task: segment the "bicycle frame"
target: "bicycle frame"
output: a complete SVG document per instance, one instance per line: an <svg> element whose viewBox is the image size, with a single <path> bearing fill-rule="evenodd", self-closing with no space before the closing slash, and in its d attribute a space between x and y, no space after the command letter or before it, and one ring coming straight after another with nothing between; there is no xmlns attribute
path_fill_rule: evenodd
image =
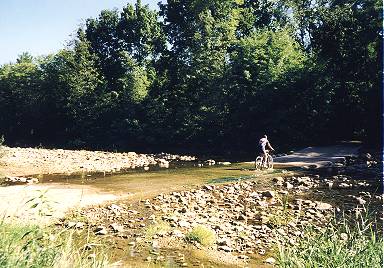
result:
<svg viewBox="0 0 384 268"><path fill-rule="evenodd" d="M255 168L256 170L260 169L261 170L264 168L269 169L273 169L273 158L271 154L269 154L269 150L266 150L266 157L264 160L264 155L260 155L256 157L255 162Z"/></svg>

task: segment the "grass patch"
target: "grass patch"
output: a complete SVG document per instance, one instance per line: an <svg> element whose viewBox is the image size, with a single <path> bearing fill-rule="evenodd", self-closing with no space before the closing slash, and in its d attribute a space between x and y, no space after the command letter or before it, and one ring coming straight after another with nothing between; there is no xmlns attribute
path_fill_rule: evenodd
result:
<svg viewBox="0 0 384 268"><path fill-rule="evenodd" d="M275 211L268 219L268 223L269 223L275 226L285 226L292 222L296 222L296 218L293 216L279 211Z"/></svg>
<svg viewBox="0 0 384 268"><path fill-rule="evenodd" d="M202 225L198 225L193 228L191 232L189 232L186 236L187 241L196 241L202 245L204 246L208 246L213 245L216 241L216 235L214 231L209 228Z"/></svg>
<svg viewBox="0 0 384 268"><path fill-rule="evenodd" d="M283 226L287 225L292 222L296 222L298 218L294 216L289 213L288 208L289 200L289 196L287 195L278 195L274 198L281 204L282 210L278 210L273 212L268 219L268 222L273 225L278 226Z"/></svg>
<svg viewBox="0 0 384 268"><path fill-rule="evenodd" d="M0 222L0 267L9 268L17 267L22 268L39 267L37 268L52 267L107 267L107 258L102 252L98 252L96 248L92 249L79 245L74 242L74 232L67 230L54 232L53 230L46 228L44 229L38 226L28 225L24 225L13 223L8 223Z"/></svg>
<svg viewBox="0 0 384 268"><path fill-rule="evenodd" d="M169 232L172 229L168 223L161 221L157 221L159 222L150 225L146 227L145 232L144 231L146 239L150 239L151 238L155 235L161 233Z"/></svg>
<svg viewBox="0 0 384 268"><path fill-rule="evenodd" d="M326 226L321 231L317 231L309 229L300 243L294 246L290 246L279 245L278 266L288 268L327 267L350 268L370 267L375 268L383 267L383 242L382 233L376 231L376 221L369 221L367 216L359 216L360 218L356 220L348 220L344 216L342 220L336 221Z"/></svg>
<svg viewBox="0 0 384 268"><path fill-rule="evenodd" d="M210 179L208 182L208 184L223 183L237 181L247 180L256 178L256 176L254 175L245 175L247 176L231 177L225 177Z"/></svg>

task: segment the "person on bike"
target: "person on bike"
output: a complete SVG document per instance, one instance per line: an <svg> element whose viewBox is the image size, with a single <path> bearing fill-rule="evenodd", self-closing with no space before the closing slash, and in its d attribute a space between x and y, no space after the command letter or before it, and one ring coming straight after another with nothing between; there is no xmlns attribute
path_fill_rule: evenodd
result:
<svg viewBox="0 0 384 268"><path fill-rule="evenodd" d="M271 145L268 140L267 135L264 135L259 141L260 156L261 154L263 157L263 159L262 164L266 163L268 155L268 150L266 148L270 149L270 150L274 151L273 147Z"/></svg>

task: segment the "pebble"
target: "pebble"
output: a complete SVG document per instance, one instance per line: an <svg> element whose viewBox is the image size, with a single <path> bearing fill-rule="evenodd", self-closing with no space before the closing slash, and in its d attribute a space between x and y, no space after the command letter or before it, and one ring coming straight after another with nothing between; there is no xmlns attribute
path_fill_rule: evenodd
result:
<svg viewBox="0 0 384 268"><path fill-rule="evenodd" d="M246 255L239 255L238 258L240 259L247 260L250 258Z"/></svg>
<svg viewBox="0 0 384 268"><path fill-rule="evenodd" d="M95 234L98 235L106 235L108 233L107 229L103 226L98 226L95 231Z"/></svg>
<svg viewBox="0 0 384 268"><path fill-rule="evenodd" d="M83 222L78 222L75 224L75 228L79 229L83 229L85 225L85 223Z"/></svg>
<svg viewBox="0 0 384 268"><path fill-rule="evenodd" d="M190 223L186 221L182 220L178 222L179 226L182 228L189 228L190 227Z"/></svg>
<svg viewBox="0 0 384 268"><path fill-rule="evenodd" d="M218 250L222 250L226 252L230 252L234 250L230 247L228 246L220 246L219 245Z"/></svg>
<svg viewBox="0 0 384 268"><path fill-rule="evenodd" d="M264 191L263 193L262 191L262 196L269 198L275 197L275 192L273 191Z"/></svg>
<svg viewBox="0 0 384 268"><path fill-rule="evenodd" d="M265 258L264 262L269 264L273 264L277 261L272 257L270 257L266 259Z"/></svg>
<svg viewBox="0 0 384 268"><path fill-rule="evenodd" d="M124 231L124 227L123 226L116 223L113 223L110 225L114 232L122 232Z"/></svg>

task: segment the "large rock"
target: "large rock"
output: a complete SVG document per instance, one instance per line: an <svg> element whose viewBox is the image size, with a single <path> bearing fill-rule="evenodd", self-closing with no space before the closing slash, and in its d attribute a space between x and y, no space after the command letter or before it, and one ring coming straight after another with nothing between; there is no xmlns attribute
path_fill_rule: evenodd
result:
<svg viewBox="0 0 384 268"><path fill-rule="evenodd" d="M178 222L178 225L182 228L189 228L190 227L190 223L184 220L182 220Z"/></svg>
<svg viewBox="0 0 384 268"><path fill-rule="evenodd" d="M106 235L108 233L107 229L103 226L98 226L97 228L96 226L95 233L97 235Z"/></svg>
<svg viewBox="0 0 384 268"><path fill-rule="evenodd" d="M315 202L316 204L316 209L321 210L328 210L332 209L332 205L328 204L329 203L319 202Z"/></svg>
<svg viewBox="0 0 384 268"><path fill-rule="evenodd" d="M231 247L227 246L220 246L219 245L218 250L221 250L227 252L232 252L233 250Z"/></svg>
<svg viewBox="0 0 384 268"><path fill-rule="evenodd" d="M124 231L124 227L123 226L116 223L113 223L110 225L113 231L116 232L122 232Z"/></svg>
<svg viewBox="0 0 384 268"><path fill-rule="evenodd" d="M274 177L272 181L278 186L282 186L284 182L284 178L282 177Z"/></svg>
<svg viewBox="0 0 384 268"><path fill-rule="evenodd" d="M277 261L272 257L267 258L264 262L269 264L273 264Z"/></svg>
<svg viewBox="0 0 384 268"><path fill-rule="evenodd" d="M273 191L267 190L269 191L266 191L262 192L262 196L265 197L270 198L275 197L275 192Z"/></svg>

